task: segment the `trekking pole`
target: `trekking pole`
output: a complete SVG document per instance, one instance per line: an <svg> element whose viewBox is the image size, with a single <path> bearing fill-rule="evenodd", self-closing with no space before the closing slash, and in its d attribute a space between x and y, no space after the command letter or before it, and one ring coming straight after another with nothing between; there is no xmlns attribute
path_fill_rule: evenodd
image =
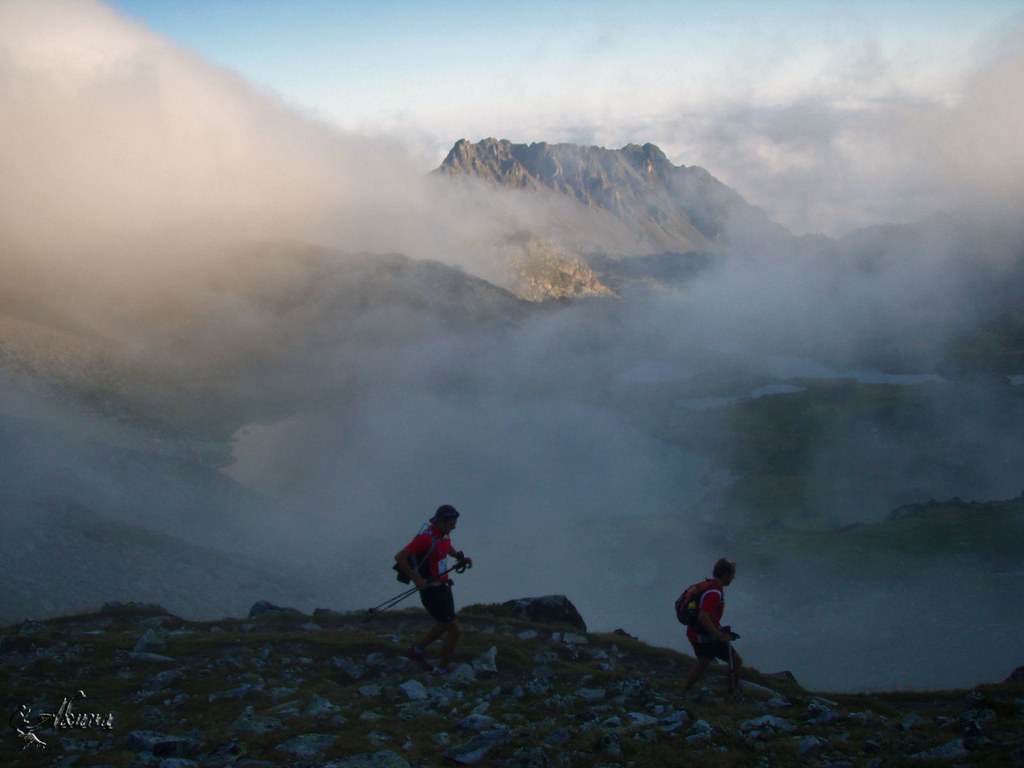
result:
<svg viewBox="0 0 1024 768"><path fill-rule="evenodd" d="M727 687L728 693L733 693L735 690L735 670L732 644L731 641L727 643L728 653L728 666Z"/></svg>
<svg viewBox="0 0 1024 768"><path fill-rule="evenodd" d="M364 621L395 606L412 594L419 590L417 586L412 588L373 607L367 609Z"/></svg>
<svg viewBox="0 0 1024 768"><path fill-rule="evenodd" d="M736 672L733 652L732 641L739 638L739 635L728 629L731 639L727 642L728 658L727 692L732 693L738 691L738 681L736 677Z"/></svg>
<svg viewBox="0 0 1024 768"><path fill-rule="evenodd" d="M419 591L419 587L413 586L413 587L367 610L363 620L366 621L396 606L405 599L411 595ZM465 561L461 561L456 565L447 569L439 574L439 577L451 572L462 573L467 569L473 567Z"/></svg>

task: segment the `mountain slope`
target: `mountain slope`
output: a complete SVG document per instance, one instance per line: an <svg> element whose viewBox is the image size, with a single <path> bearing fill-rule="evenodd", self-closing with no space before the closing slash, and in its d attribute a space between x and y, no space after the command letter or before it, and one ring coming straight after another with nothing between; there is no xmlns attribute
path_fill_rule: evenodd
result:
<svg viewBox="0 0 1024 768"><path fill-rule="evenodd" d="M962 691L816 696L785 675L763 675L749 669L741 696L725 697L720 665L709 674L701 691L684 695L680 686L694 660L673 650L650 647L626 635L587 633L566 624L523 621L503 606L471 605L460 612L464 633L450 675L422 672L403 652L426 624L422 610L387 613L367 623L362 615L317 609L311 616L260 601L245 618L202 622L183 620L154 605L110 604L98 613L7 627L0 635L0 693L45 748L21 741L11 726L3 746L12 765L139 764L225 766L388 766L475 765L508 768L613 765L731 765L1019 765L1024 747L1019 727L1022 689L1016 673L1004 683ZM78 727L55 726L41 715L56 710L67 697L73 713L98 717Z"/></svg>
<svg viewBox="0 0 1024 768"><path fill-rule="evenodd" d="M93 608L108 600L159 602L186 616L213 618L237 610L260 598L299 603L309 600L314 579L263 558L257 559L209 545L202 545L140 526L107 519L87 509L63 503L33 509L30 515L3 515L5 537L0 543L0 555L9 570L6 595L0 605L0 623L53 616Z"/></svg>

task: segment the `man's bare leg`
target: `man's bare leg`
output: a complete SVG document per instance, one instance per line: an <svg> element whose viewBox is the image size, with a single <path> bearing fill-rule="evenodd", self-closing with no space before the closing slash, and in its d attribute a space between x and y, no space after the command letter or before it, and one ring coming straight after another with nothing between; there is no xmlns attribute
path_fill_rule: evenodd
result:
<svg viewBox="0 0 1024 768"><path fill-rule="evenodd" d="M461 629L457 620L446 625L447 634L444 640L440 657L440 666L449 671L452 657L461 634Z"/></svg>
<svg viewBox="0 0 1024 768"><path fill-rule="evenodd" d="M702 658L698 657L695 664L692 668L684 685L684 692L688 691L701 679L713 659L709 658Z"/></svg>

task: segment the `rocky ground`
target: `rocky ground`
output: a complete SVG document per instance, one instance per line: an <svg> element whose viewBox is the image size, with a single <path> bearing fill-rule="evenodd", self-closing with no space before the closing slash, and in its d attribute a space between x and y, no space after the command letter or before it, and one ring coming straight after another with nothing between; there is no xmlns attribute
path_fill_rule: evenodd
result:
<svg viewBox="0 0 1024 768"><path fill-rule="evenodd" d="M702 689L683 695L681 685L692 659L676 651L650 647L623 633L593 634L564 597L463 609L463 639L451 673L422 672L403 652L428 623L421 610L392 611L375 616L319 610L310 615L257 602L247 618L195 623L169 614L158 606L112 603L99 612L7 627L0 638L0 694L11 724L0 743L0 764L22 766L153 766L157 768L298 766L387 767L456 764L526 768L546 766L897 766L901 765L1024 766L1024 669L1002 684L961 691L831 695L806 691L786 673L771 675L750 671L741 694L727 695L721 673L711 673Z"/></svg>

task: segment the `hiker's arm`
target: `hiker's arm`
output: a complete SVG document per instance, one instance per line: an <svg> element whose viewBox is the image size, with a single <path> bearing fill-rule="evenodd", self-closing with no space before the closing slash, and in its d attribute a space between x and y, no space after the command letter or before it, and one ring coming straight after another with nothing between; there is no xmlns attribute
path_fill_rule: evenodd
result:
<svg viewBox="0 0 1024 768"><path fill-rule="evenodd" d="M396 563L400 571L410 578L417 588L422 589L428 584L412 567L411 562L412 555L405 547L395 555Z"/></svg>
<svg viewBox="0 0 1024 768"><path fill-rule="evenodd" d="M467 563L468 566L472 567L472 559L466 556L463 551L454 551L454 549L451 553L460 563L463 562Z"/></svg>
<svg viewBox="0 0 1024 768"><path fill-rule="evenodd" d="M730 634L722 631L714 625L714 623L707 611L701 610L698 616L698 621L704 634L711 636L723 642L730 642L732 638Z"/></svg>

